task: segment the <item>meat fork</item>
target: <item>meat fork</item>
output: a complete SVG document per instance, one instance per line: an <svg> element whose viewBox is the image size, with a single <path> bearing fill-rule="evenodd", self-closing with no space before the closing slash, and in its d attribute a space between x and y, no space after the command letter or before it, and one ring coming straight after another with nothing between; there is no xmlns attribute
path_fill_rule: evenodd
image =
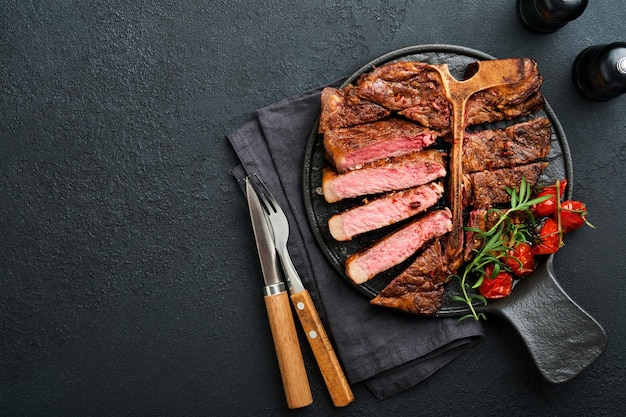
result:
<svg viewBox="0 0 626 417"><path fill-rule="evenodd" d="M313 302L308 291L303 285L298 273L293 264L287 248L287 243L289 235L289 227L288 220L276 199L258 176L254 175L250 182L255 189L264 208L273 232L273 240L283 268L289 290L292 303L303 328L329 392L334 405L338 407L344 406L352 402L354 397L349 385Z"/></svg>

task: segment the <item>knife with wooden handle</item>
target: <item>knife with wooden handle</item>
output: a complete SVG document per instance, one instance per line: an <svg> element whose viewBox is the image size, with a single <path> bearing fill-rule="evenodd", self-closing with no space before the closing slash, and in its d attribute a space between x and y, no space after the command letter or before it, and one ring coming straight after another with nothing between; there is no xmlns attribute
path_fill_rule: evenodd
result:
<svg viewBox="0 0 626 417"><path fill-rule="evenodd" d="M308 406L313 402L312 396L301 350L286 289L278 271L278 262L271 229L267 222L264 211L258 196L246 179L246 194L259 257L265 282L264 293L264 298L270 326L288 407L292 409Z"/></svg>
<svg viewBox="0 0 626 417"><path fill-rule="evenodd" d="M292 262L286 247L278 246L277 247L291 296L290 297L315 357L334 405L338 407L346 406L355 399L335 352L309 293L305 288Z"/></svg>

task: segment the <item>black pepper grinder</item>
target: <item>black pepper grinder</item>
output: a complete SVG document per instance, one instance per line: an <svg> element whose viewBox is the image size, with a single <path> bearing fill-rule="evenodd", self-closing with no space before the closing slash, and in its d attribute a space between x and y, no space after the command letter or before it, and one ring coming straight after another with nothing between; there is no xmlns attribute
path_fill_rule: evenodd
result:
<svg viewBox="0 0 626 417"><path fill-rule="evenodd" d="M600 101L605 101L626 93L626 42L617 42L605 45L597 45L589 47L582 51L577 57L574 62L573 69L573 75L574 81L579 90L586 96L592 99Z"/></svg>
<svg viewBox="0 0 626 417"><path fill-rule="evenodd" d="M517 0L518 14L520 19L525 26L537 32L546 33L554 32L566 25L569 22L579 17L584 12L589 0Z"/></svg>

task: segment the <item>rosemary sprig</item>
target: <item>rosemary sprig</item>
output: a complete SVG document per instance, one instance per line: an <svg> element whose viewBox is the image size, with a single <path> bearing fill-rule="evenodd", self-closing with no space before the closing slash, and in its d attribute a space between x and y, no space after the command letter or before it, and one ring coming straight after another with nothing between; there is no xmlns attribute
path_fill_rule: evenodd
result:
<svg viewBox="0 0 626 417"><path fill-rule="evenodd" d="M523 225L512 223L512 214L517 213L524 213L529 216L530 220L534 225L534 218L530 210L532 206L546 200L549 196L538 197L533 199L530 184L522 177L519 192L507 187L506 191L510 196L510 207L505 211L497 209L491 209L487 212L486 217L491 213L497 213L499 217L493 226L487 231L466 227L465 230L477 233L476 237L482 240L482 244L479 249L474 249L475 255L470 263L466 265L461 276L457 274L450 275L447 279L459 279L463 296L451 296L452 300L464 303L469 307L470 313L461 317L459 320L470 318L477 320L486 318L484 313L478 313L473 305L477 301L485 306L487 302L485 297L473 291L480 286L485 278L485 269L487 265L493 264L493 278L503 269L507 268L501 260L509 250L515 247L516 243L524 240L527 233ZM469 284L470 277L478 277L473 285Z"/></svg>

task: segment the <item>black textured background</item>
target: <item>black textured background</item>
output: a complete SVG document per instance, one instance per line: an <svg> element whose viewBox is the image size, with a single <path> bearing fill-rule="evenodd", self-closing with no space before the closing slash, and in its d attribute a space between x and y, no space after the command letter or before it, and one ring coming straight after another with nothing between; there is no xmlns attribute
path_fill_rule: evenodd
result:
<svg viewBox="0 0 626 417"><path fill-rule="evenodd" d="M626 322L624 192L626 149L626 96L601 104L581 98L571 82L570 69L577 52L592 44L625 41L626 10L620 2L591 2L584 15L555 34L541 35L526 31L518 22L513 1L223 1L0 1L0 416L304 415L461 415L622 416L626 411ZM303 410L286 410L260 290L261 280L245 203L228 171L237 161L224 135L250 119L255 108L348 75L375 57L404 46L432 43L457 44L501 57L528 56L536 59L545 78L543 89L567 133L574 163L574 196L586 202L597 230L583 228L567 238L567 245L556 258L555 269L563 288L604 326L610 342L605 354L580 376L563 386L543 382L515 333L494 317L486 323L487 339L419 386L384 401L376 401L360 383L353 387L357 400L345 409L333 409L319 374L310 370L315 404ZM310 351L305 351L308 369L316 367Z"/></svg>

